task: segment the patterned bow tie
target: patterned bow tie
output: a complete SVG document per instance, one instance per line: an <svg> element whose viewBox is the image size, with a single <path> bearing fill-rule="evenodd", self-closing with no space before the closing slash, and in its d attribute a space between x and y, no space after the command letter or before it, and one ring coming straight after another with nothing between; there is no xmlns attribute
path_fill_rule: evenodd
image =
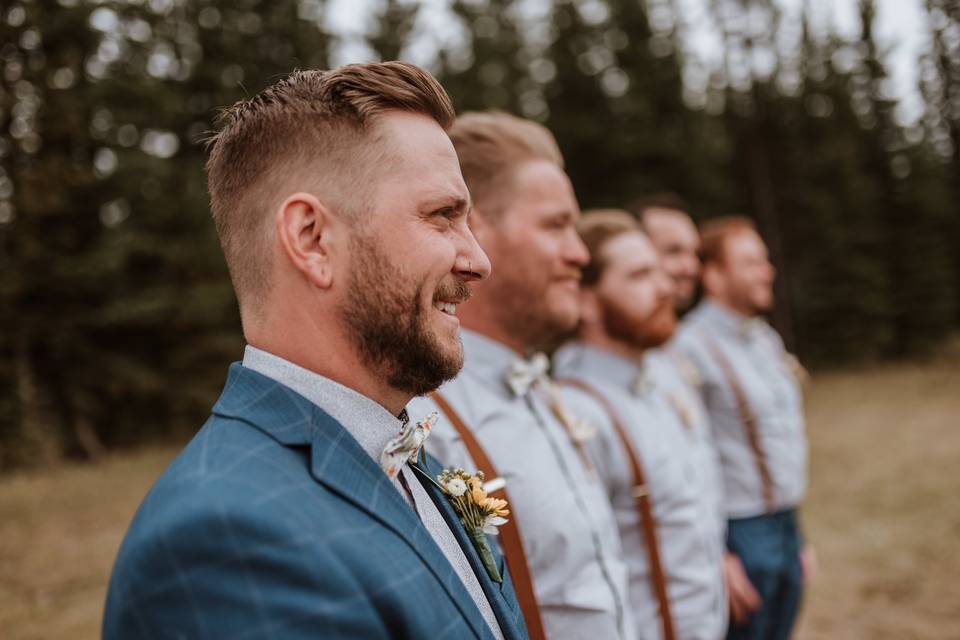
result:
<svg viewBox="0 0 960 640"><path fill-rule="evenodd" d="M750 340L761 331L764 324L764 321L760 318L751 318L741 321L738 327L738 333L740 338L744 340Z"/></svg>
<svg viewBox="0 0 960 640"><path fill-rule="evenodd" d="M516 397L525 396L534 384L543 384L548 382L547 372L550 366L550 359L544 353L536 353L527 360L519 360L514 363L507 375L506 382Z"/></svg>
<svg viewBox="0 0 960 640"><path fill-rule="evenodd" d="M409 462L415 462L425 441L438 419L438 412L432 412L423 420L414 424L409 420L405 420L399 434L390 440L385 447L380 458L380 465L389 478L394 478L403 466Z"/></svg>

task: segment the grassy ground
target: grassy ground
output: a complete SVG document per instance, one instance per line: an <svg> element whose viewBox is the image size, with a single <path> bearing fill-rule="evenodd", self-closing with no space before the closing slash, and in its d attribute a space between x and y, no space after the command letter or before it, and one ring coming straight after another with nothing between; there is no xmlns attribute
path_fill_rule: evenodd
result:
<svg viewBox="0 0 960 640"><path fill-rule="evenodd" d="M946 640L960 637L960 468L960 348L934 364L883 368L864 372L845 372L819 375L807 393L813 483L805 514L808 535L819 553L820 572L807 601L798 638L816 640ZM81 639L98 637L106 581L122 535L144 493L176 452L170 447L111 458L95 466L70 466L0 480L0 635L11 640L60 638Z"/></svg>
<svg viewBox="0 0 960 640"><path fill-rule="evenodd" d="M800 639L960 640L960 392L960 344L956 344L934 366L898 366L861 373L838 373L818 376L809 394L808 412L811 446L811 493L804 513L809 537L818 549L821 571L808 599Z"/></svg>

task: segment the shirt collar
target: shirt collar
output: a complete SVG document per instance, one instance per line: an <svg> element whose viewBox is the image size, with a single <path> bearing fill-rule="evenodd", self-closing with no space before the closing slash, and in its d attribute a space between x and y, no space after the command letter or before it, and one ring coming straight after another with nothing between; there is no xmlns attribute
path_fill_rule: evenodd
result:
<svg viewBox="0 0 960 640"><path fill-rule="evenodd" d="M567 371L577 370L615 385L619 388L632 391L639 376L644 375L646 368L641 360L640 364L611 352L588 345L582 342L572 342L563 347L555 354L554 361L558 371L562 374Z"/></svg>
<svg viewBox="0 0 960 640"><path fill-rule="evenodd" d="M699 305L700 315L707 324L713 327L718 327L725 332L738 338L743 338L747 333L746 329L754 320L743 315L721 304L707 298Z"/></svg>
<svg viewBox="0 0 960 640"><path fill-rule="evenodd" d="M344 427L347 431L375 461L379 462L380 456L388 441L398 434L407 418L405 409L400 417L393 415L377 402L351 389L332 380L279 357L247 344L242 365L274 380L298 393L321 408Z"/></svg>

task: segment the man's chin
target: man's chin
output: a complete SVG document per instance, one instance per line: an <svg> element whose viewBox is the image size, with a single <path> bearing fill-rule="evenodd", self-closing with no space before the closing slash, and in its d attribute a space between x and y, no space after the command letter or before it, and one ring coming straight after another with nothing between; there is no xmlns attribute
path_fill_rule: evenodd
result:
<svg viewBox="0 0 960 640"><path fill-rule="evenodd" d="M674 310L677 312L685 311L691 307L694 297L693 295L685 295L675 294L672 299Z"/></svg>
<svg viewBox="0 0 960 640"><path fill-rule="evenodd" d="M580 319L579 308L575 307L571 309L562 309L550 315L542 325L552 328L552 333L558 340L576 329Z"/></svg>
<svg viewBox="0 0 960 640"><path fill-rule="evenodd" d="M772 296L758 296L752 301L755 314L767 313L773 310L774 304L774 300Z"/></svg>

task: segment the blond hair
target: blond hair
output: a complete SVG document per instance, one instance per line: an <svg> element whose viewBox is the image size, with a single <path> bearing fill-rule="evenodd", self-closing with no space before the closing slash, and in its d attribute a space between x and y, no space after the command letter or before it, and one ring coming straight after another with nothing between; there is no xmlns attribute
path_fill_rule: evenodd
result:
<svg viewBox="0 0 960 640"><path fill-rule="evenodd" d="M604 247L613 239L625 233L635 232L642 233L640 225L636 218L627 211L619 209L593 209L584 212L577 224L577 230L590 255L590 261L582 271L582 285L587 287L596 285L602 277L606 264L603 253Z"/></svg>
<svg viewBox="0 0 960 640"><path fill-rule="evenodd" d="M447 93L430 74L411 64L399 62L349 65L332 71L312 70L294 72L249 99L225 109L218 119L219 131L208 140L209 159L206 166L212 214L238 299L266 292L269 286L269 240L272 236L269 212L283 201L282 187L299 178L324 185L324 199L341 209L358 208L353 184L369 184L369 177L356 175L377 163L356 161L369 157L371 130L381 114L391 109L422 114L433 119L446 130L456 117Z"/></svg>
<svg viewBox="0 0 960 640"><path fill-rule="evenodd" d="M490 111L486 112L467 112L458 117L450 129L449 134L457 153L465 182L477 207L484 215L496 219L502 212L504 203L502 196L510 187L510 172L526 162L537 160L546 160L563 169L563 158L554 136L543 125L502 112Z"/></svg>

